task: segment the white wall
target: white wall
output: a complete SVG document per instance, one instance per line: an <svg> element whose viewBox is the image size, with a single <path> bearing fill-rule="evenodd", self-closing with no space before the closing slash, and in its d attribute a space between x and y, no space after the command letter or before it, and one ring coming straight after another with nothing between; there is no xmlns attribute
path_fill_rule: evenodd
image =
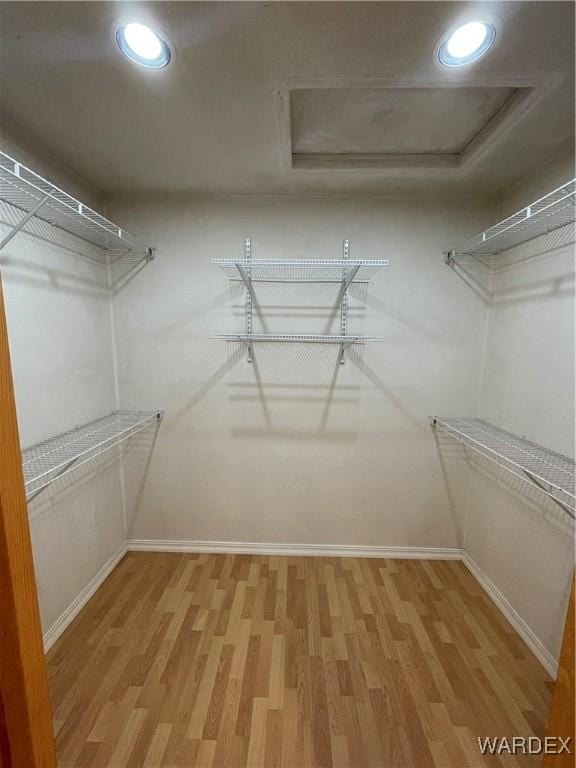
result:
<svg viewBox="0 0 576 768"><path fill-rule="evenodd" d="M570 226L511 250L495 275L485 354L485 370L479 412L479 416L496 425L522 435L550 449L574 457L574 225ZM574 562L573 525L564 511L521 481L507 482L504 475L484 464L472 479L469 518L464 547L519 614L552 657L558 658ZM574 166L568 161L562 166L556 161L519 185L501 203L501 209L508 214L574 177Z"/></svg>
<svg viewBox="0 0 576 768"><path fill-rule="evenodd" d="M474 413L478 401L486 304L443 264L442 249L490 221L494 214L476 201L386 198L238 197L215 199L172 199L154 202L116 202L113 216L158 247L157 259L114 297L122 405L166 409L142 493L142 462L134 462L138 500L129 502L130 536L141 539L455 547L462 545L467 479L465 471L446 484L428 417L435 413ZM391 259L391 266L377 274L364 302L353 297L349 332L384 335L386 341L351 351L344 366L337 365L337 348L274 344L257 348L255 365L248 364L243 350L209 337L213 332L243 329L243 289L233 290L210 258L241 255L245 235L252 236L254 258L339 258L343 237L350 237L353 256ZM337 294L336 287L259 285L256 290L268 331L327 332Z"/></svg>
<svg viewBox="0 0 576 768"><path fill-rule="evenodd" d="M40 238L20 232L0 254L21 444L25 447L108 413L116 408L110 304L106 268L94 264L90 246L79 246L78 241L36 224L33 229ZM124 541L123 512L119 463L116 457L109 457L104 464L92 464L45 489L29 505L32 539L43 627L47 631ZM3 204L0 208L0 234L5 234L20 214Z"/></svg>

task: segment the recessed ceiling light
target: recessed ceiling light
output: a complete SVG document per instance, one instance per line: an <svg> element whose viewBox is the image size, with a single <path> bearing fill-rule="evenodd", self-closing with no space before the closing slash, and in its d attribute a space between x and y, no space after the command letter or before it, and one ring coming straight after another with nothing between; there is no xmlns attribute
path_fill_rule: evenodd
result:
<svg viewBox="0 0 576 768"><path fill-rule="evenodd" d="M150 28L144 24L133 22L121 26L117 29L116 38L120 50L131 60L145 67L155 69L164 67L170 62L171 56L170 48L165 40Z"/></svg>
<svg viewBox="0 0 576 768"><path fill-rule="evenodd" d="M449 67L458 67L471 63L484 55L494 42L496 35L495 27L491 23L480 21L473 21L458 28L446 39L441 44L438 53L440 62Z"/></svg>

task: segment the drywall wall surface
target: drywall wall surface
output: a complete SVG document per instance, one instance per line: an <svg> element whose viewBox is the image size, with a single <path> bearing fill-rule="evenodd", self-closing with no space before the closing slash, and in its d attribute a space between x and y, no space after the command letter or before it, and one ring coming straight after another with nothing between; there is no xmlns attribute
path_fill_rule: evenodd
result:
<svg viewBox="0 0 576 768"><path fill-rule="evenodd" d="M176 199L142 202L116 201L114 215L157 247L157 259L134 276L114 298L122 405L167 409L154 443L150 436L126 463L130 536L140 539L440 547L461 546L467 488L466 462L444 468L427 418L433 413L474 413L478 400L486 304L442 259L442 250L489 222L494 213L472 201L371 197L240 197ZM351 289L348 333L383 335L384 342L348 349L345 364L339 366L337 346L275 343L256 346L254 363L249 365L244 347L212 338L215 332L244 330L245 291L238 282L230 284L211 258L242 257L244 236L252 236L253 258L340 258L344 236L350 239L352 257L390 260L390 267L380 271L370 285ZM254 327L255 332L339 333L338 285L256 285Z"/></svg>
<svg viewBox="0 0 576 768"><path fill-rule="evenodd" d="M112 451L100 460L96 459L75 472L56 482L29 503L31 532L43 629L45 634L59 624L90 586L101 570L114 560L125 541L119 457ZM67 623L64 619L63 630Z"/></svg>
<svg viewBox="0 0 576 768"><path fill-rule="evenodd" d="M116 407L110 304L105 266L95 264L92 248L45 225L33 224L35 235L23 233L17 235L0 254L21 444L26 447L113 411ZM120 466L117 457L103 466L92 463L58 480L29 503L33 546L44 631L48 630L124 541L122 496L120 486ZM0 208L0 231L3 235L21 214L3 204Z"/></svg>
<svg viewBox="0 0 576 768"><path fill-rule="evenodd" d="M574 452L573 406L574 390L573 318L574 308L574 227L571 225L518 248L509 257L523 260L503 267L495 274L487 343L485 369L480 410L480 415L506 429L524 435L548 448L572 456Z"/></svg>
<svg viewBox="0 0 576 768"><path fill-rule="evenodd" d="M494 424L568 456L574 457L574 225L569 226L507 252L494 278L479 415ZM469 553L513 606L553 657L559 652L574 560L573 525L563 510L520 479L514 479L482 462L472 481L469 521L465 544ZM548 191L547 184L569 176L571 168L550 175L542 174L540 188L534 180L526 185L537 198ZM517 198L523 206L530 202L524 191Z"/></svg>

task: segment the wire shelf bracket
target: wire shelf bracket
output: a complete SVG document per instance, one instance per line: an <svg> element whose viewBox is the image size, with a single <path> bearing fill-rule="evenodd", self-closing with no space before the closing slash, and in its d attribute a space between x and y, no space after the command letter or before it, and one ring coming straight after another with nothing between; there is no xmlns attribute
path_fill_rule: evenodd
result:
<svg viewBox="0 0 576 768"><path fill-rule="evenodd" d="M574 520L576 515L576 469L574 461L563 455L545 448L524 438L496 427L483 420L475 418L455 418L431 417L431 423L434 428L445 433L467 447L472 449L518 478L530 483L555 502Z"/></svg>
<svg viewBox="0 0 576 768"><path fill-rule="evenodd" d="M115 412L23 450L22 457L26 496L28 502L57 479L85 464L111 448L120 444L142 430L158 424L164 414L163 410L149 411L122 410Z"/></svg>
<svg viewBox="0 0 576 768"><path fill-rule="evenodd" d="M486 266L493 268L499 255L516 246L556 230L574 222L576 218L576 179L573 179L509 217L477 235L463 242L444 254L445 263L452 267L462 259L474 258Z"/></svg>
<svg viewBox="0 0 576 768"><path fill-rule="evenodd" d="M23 215L0 242L0 252L33 219L37 219L57 229L75 237L99 249L99 261L106 265L116 266L121 262L132 264L151 261L154 257L154 249L104 217L41 176L14 159L0 150L0 199Z"/></svg>
<svg viewBox="0 0 576 768"><path fill-rule="evenodd" d="M212 259L212 263L221 268L230 281L241 281L246 286L245 311L245 333L217 333L213 337L246 344L248 362L253 362L254 354L253 343L266 341L285 342L334 343L340 345L339 361L342 365L345 361L345 349L352 344L381 341L385 340L380 336L354 336L348 334L348 290L353 283L369 283L371 277L380 269L390 265L389 260L360 260L350 259L350 240L344 240L342 258L329 260L311 259L278 260L266 259L252 259L251 238L246 238L244 244L244 259ZM324 334L253 334L254 282L281 283L333 283L339 286L340 333L336 335Z"/></svg>

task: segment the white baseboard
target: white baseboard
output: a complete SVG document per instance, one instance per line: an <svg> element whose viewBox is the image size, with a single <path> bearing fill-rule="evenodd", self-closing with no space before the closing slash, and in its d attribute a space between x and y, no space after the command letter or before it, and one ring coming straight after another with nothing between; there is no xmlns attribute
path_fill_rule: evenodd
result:
<svg viewBox="0 0 576 768"><path fill-rule="evenodd" d="M119 562L127 551L242 554L294 556L361 557L436 560L461 560L550 675L555 679L558 663L507 599L466 551L460 548L404 547L318 544L246 543L242 542L129 539L113 554L100 570L44 635L44 645L46 652L64 631Z"/></svg>
<svg viewBox="0 0 576 768"><path fill-rule="evenodd" d="M97 590L116 566L128 550L125 541L111 556L97 573L59 617L47 631L43 635L44 649L46 653L61 635Z"/></svg>
<svg viewBox="0 0 576 768"><path fill-rule="evenodd" d="M556 677L558 662L546 648L504 595L500 591L477 563L467 552L463 551L462 561L465 565L522 639L534 654L552 678Z"/></svg>
<svg viewBox="0 0 576 768"><path fill-rule="evenodd" d="M317 544L252 543L221 541L192 541L170 540L128 539L127 544L128 551L150 551L196 553L248 554L261 555L347 557L369 557L382 558L462 560L462 550L458 548L412 547L405 547Z"/></svg>

